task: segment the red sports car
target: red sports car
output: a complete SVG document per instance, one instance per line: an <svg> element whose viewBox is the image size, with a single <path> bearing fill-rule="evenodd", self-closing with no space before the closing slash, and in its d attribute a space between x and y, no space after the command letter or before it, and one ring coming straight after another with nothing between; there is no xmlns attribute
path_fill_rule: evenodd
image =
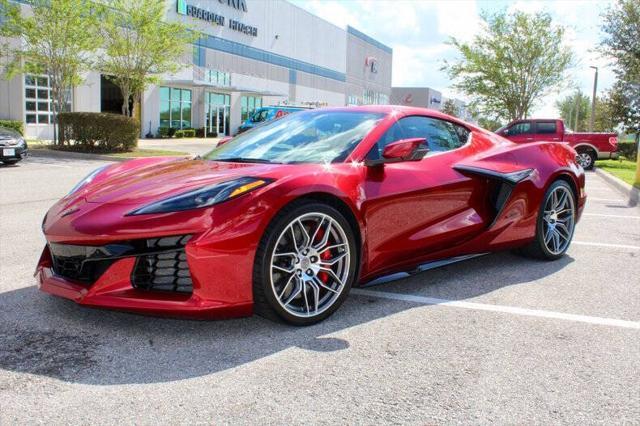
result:
<svg viewBox="0 0 640 426"><path fill-rule="evenodd" d="M36 270L41 290L88 306L118 309L143 313L204 318L238 317L256 313L298 325L312 324L327 317L342 304L352 287L395 272L422 270L426 267L496 250L515 249L540 259L558 259L567 250L586 200L584 171L576 162L576 152L563 143L544 142L519 145L467 123L431 110L391 106L373 106L311 110L293 114L242 134L200 158L145 158L103 167L90 174L48 212L42 224L47 243Z"/></svg>

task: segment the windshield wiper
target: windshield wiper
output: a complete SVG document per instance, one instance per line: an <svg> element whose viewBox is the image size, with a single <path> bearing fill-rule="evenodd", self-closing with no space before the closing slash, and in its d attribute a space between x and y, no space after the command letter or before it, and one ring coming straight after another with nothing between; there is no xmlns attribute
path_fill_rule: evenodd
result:
<svg viewBox="0 0 640 426"><path fill-rule="evenodd" d="M279 164L270 160L255 158L233 157L229 157L231 158L219 158L213 159L213 161L230 162L255 163L270 164Z"/></svg>

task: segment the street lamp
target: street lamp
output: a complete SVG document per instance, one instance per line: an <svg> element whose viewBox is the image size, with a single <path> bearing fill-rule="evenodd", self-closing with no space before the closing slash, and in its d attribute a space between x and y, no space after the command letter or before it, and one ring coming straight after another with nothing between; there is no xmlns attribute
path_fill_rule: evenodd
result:
<svg viewBox="0 0 640 426"><path fill-rule="evenodd" d="M595 115L596 95L597 88L598 74L598 67L594 66L589 67L595 70L594 79L591 110L590 121L590 127L589 131L593 133Z"/></svg>

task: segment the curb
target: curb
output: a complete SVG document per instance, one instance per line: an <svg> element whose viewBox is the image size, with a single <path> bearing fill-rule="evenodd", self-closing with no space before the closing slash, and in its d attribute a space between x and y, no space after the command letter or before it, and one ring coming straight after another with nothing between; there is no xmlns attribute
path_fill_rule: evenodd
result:
<svg viewBox="0 0 640 426"><path fill-rule="evenodd" d="M609 173L596 167L594 169L595 173L606 181L618 191L628 198L628 206L637 206L640 202L640 189L628 184L620 179Z"/></svg>
<svg viewBox="0 0 640 426"><path fill-rule="evenodd" d="M122 162L132 159L130 158L123 158L107 156L108 155L78 153L74 152L59 151L47 149L30 149L28 153L29 157L45 158L68 159L95 160L118 162Z"/></svg>

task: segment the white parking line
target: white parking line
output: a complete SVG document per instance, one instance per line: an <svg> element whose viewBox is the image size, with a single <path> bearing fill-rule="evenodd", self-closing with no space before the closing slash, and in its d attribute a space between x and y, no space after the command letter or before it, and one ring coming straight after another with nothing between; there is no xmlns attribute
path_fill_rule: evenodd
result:
<svg viewBox="0 0 640 426"><path fill-rule="evenodd" d="M451 300L395 293L362 289L353 289L350 293L358 295L394 300L413 302L428 305L440 305L467 309L506 313L517 315L556 319L593 324L635 329L640 329L640 322L608 318L571 314L551 311L531 309L508 306L486 304Z"/></svg>
<svg viewBox="0 0 640 426"><path fill-rule="evenodd" d="M577 241L573 240L571 244L587 246L603 247L618 248L628 249L635 250L640 250L640 246L629 245L619 244L613 244L603 243L589 242Z"/></svg>
<svg viewBox="0 0 640 426"><path fill-rule="evenodd" d="M634 219L640 219L640 216L628 215L614 215L608 214L588 213L583 213L583 216L602 217L613 218Z"/></svg>
<svg viewBox="0 0 640 426"><path fill-rule="evenodd" d="M605 198L589 197L588 195L587 200L588 201L592 201L611 202L615 202L624 203L625 201L621 199L611 199Z"/></svg>

